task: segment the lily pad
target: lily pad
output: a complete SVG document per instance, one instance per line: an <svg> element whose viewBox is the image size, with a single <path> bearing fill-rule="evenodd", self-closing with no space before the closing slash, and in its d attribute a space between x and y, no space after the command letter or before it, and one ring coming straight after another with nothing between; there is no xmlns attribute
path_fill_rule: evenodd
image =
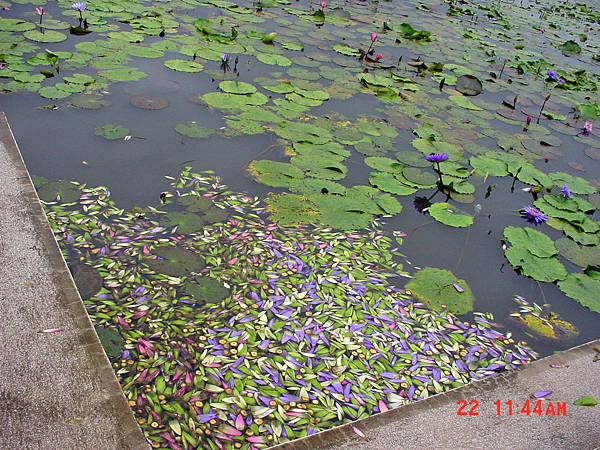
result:
<svg viewBox="0 0 600 450"><path fill-rule="evenodd" d="M73 278L82 299L86 300L98 293L102 288L104 279L95 268L85 265L76 265L75 272Z"/></svg>
<svg viewBox="0 0 600 450"><path fill-rule="evenodd" d="M51 30L46 30L42 32L38 30L30 30L23 33L26 38L36 42L47 43L54 43L61 42L67 39L67 35L57 31Z"/></svg>
<svg viewBox="0 0 600 450"><path fill-rule="evenodd" d="M202 71L204 67L203 65L195 61L189 60L176 59L172 59L164 62L165 66L173 70L181 72L196 73Z"/></svg>
<svg viewBox="0 0 600 450"><path fill-rule="evenodd" d="M40 199L47 202L51 202L59 200L63 203L69 203L78 201L80 197L81 193L80 189L74 184L68 181L52 181L36 186L37 192Z"/></svg>
<svg viewBox="0 0 600 450"><path fill-rule="evenodd" d="M107 356L112 360L114 360L120 357L122 353L124 346L125 342L121 335L116 329L103 326L96 326L95 330Z"/></svg>
<svg viewBox="0 0 600 450"><path fill-rule="evenodd" d="M192 297L197 303L207 304L214 304L220 302L229 296L229 290L217 279L210 277L197 277L187 282L184 289L186 294Z"/></svg>
<svg viewBox="0 0 600 450"><path fill-rule="evenodd" d="M257 91L256 87L248 83L237 81L223 81L219 84L219 88L223 91L227 93L236 94L252 94Z"/></svg>
<svg viewBox="0 0 600 450"><path fill-rule="evenodd" d="M431 216L439 222L454 227L467 227L473 224L473 216L463 213L453 206L445 202L439 202L429 206L429 212Z"/></svg>
<svg viewBox="0 0 600 450"><path fill-rule="evenodd" d="M579 273L570 273L567 277L558 283L559 289L569 297L577 301L584 306L595 312L600 313L600 297L598 294L600 291L600 279L594 278L588 275Z"/></svg>
<svg viewBox="0 0 600 450"><path fill-rule="evenodd" d="M163 246L153 250L153 254L160 257L162 259L155 259L147 258L145 261L149 267L158 273L176 277L186 276L199 271L205 267L205 260L199 255L191 251L181 247L173 246Z"/></svg>
<svg viewBox="0 0 600 450"><path fill-rule="evenodd" d="M169 106L169 102L166 98L162 97L145 95L134 95L129 99L132 105L138 108L150 110L158 110L163 109Z"/></svg>
<svg viewBox="0 0 600 450"><path fill-rule="evenodd" d="M452 102L456 105L460 107L468 110L477 111L483 111L483 108L482 108L474 103L466 97L464 96L460 96L456 95L454 96L450 96L449 99Z"/></svg>
<svg viewBox="0 0 600 450"><path fill-rule="evenodd" d="M176 131L181 134L191 138L205 138L210 136L215 133L213 129L200 126L196 121L188 121L190 122L181 123L176 125L175 128Z"/></svg>
<svg viewBox="0 0 600 450"><path fill-rule="evenodd" d="M459 279L450 271L442 269L430 267L426 267L416 272L413 278L405 287L416 299L425 303L431 308L435 310L439 310L445 308L449 311L456 314L463 314L467 313L473 309L473 295L469 286L465 280ZM460 289L455 288L456 284Z"/></svg>
<svg viewBox="0 0 600 450"><path fill-rule="evenodd" d="M560 238L555 243L556 247L561 255L573 263L581 267L585 268L589 266L600 266L600 247L596 246L585 246L579 245L571 239L565 238Z"/></svg>
<svg viewBox="0 0 600 450"><path fill-rule="evenodd" d="M456 84L456 90L466 96L475 96L480 94L483 90L483 86L480 80L476 77L472 75L463 75L458 78Z"/></svg>
<svg viewBox="0 0 600 450"><path fill-rule="evenodd" d="M97 136L101 136L109 140L115 140L122 139L129 134L129 130L121 125L115 124L109 124L105 125L96 127L95 133Z"/></svg>

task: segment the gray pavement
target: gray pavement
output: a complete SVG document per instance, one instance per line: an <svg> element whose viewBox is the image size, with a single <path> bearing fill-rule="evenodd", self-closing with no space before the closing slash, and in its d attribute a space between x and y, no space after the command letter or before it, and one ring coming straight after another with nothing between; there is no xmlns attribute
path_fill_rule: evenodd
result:
<svg viewBox="0 0 600 450"><path fill-rule="evenodd" d="M600 361L594 362L600 348L600 340L535 362L523 369L508 372L493 379L486 379L452 391L350 424L272 448L283 450L386 450L409 449L590 449L600 448L600 405L593 407L574 406L572 402L585 395L592 395L600 402ZM553 392L544 403L544 416L518 414L508 415L504 405L501 416L497 416L494 401L499 400L505 402L509 400L522 405L533 393L548 389ZM457 416L457 401L462 400L477 400L479 416ZM566 415L545 416L549 402L566 402ZM359 436L353 427L359 430L366 437Z"/></svg>
<svg viewBox="0 0 600 450"><path fill-rule="evenodd" d="M144 449L149 447L132 415L108 360L102 349L44 215L4 115L0 114L0 450L42 449L75 450ZM50 329L61 329L56 332L41 332Z"/></svg>

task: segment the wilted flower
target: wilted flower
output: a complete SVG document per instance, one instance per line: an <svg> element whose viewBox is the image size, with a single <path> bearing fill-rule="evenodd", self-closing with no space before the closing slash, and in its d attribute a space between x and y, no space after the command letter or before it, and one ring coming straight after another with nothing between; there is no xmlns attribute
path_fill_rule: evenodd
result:
<svg viewBox="0 0 600 450"><path fill-rule="evenodd" d="M431 154L425 156L425 159L430 162L438 163L443 162L448 160L449 156L447 153L429 153Z"/></svg>
<svg viewBox="0 0 600 450"><path fill-rule="evenodd" d="M383 54L381 53L376 53L374 57L375 60L378 61L382 59L383 58Z"/></svg>
<svg viewBox="0 0 600 450"><path fill-rule="evenodd" d="M593 126L592 122L587 121L584 123L583 130L584 134L587 135L591 134L593 130Z"/></svg>
<svg viewBox="0 0 600 450"><path fill-rule="evenodd" d="M373 32L370 34L370 38L372 42L375 42L377 40L378 36L379 35L375 32Z"/></svg>
<svg viewBox="0 0 600 450"><path fill-rule="evenodd" d="M566 184L564 184L560 190L560 191L565 198L569 199L572 197L572 193L570 190L569 186Z"/></svg>
<svg viewBox="0 0 600 450"><path fill-rule="evenodd" d="M556 81L558 78L557 73L553 70L548 70L547 73L547 77L551 79Z"/></svg>
<svg viewBox="0 0 600 450"><path fill-rule="evenodd" d="M80 12L80 13L86 10L86 3L84 2L76 2L71 5L71 8Z"/></svg>
<svg viewBox="0 0 600 450"><path fill-rule="evenodd" d="M528 205L521 210L521 214L527 221L536 225L543 223L547 221L547 216L541 211L538 208Z"/></svg>

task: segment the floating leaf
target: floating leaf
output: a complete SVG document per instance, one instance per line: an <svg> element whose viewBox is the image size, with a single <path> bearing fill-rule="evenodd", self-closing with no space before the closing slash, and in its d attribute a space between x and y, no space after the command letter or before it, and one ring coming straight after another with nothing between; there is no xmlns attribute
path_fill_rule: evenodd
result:
<svg viewBox="0 0 600 450"><path fill-rule="evenodd" d="M455 95L457 96L451 96L450 95L449 100L455 104L460 107L468 110L479 111L483 111L483 108L482 108L474 103L466 97L465 96L461 96Z"/></svg>
<svg viewBox="0 0 600 450"><path fill-rule="evenodd" d="M429 206L429 212L432 217L438 221L444 224L455 227L467 227L473 224L473 216L461 212L456 208L445 202L439 202Z"/></svg>
<svg viewBox="0 0 600 450"><path fill-rule="evenodd" d="M203 65L195 61L178 59L172 59L164 62L164 65L169 68L176 71L183 72L194 73L202 71L204 67Z"/></svg>
<svg viewBox="0 0 600 450"><path fill-rule="evenodd" d="M131 132L126 128L120 125L116 124L108 124L106 125L96 127L95 132L96 136L101 136L109 140L113 140L122 139L126 136Z"/></svg>
<svg viewBox="0 0 600 450"><path fill-rule="evenodd" d="M579 273L570 273L561 281L559 281L558 285L561 291L571 298L577 301L584 306L595 312L600 313L600 297L597 292L600 292L600 279L594 278L588 275Z"/></svg>
<svg viewBox="0 0 600 450"><path fill-rule="evenodd" d="M120 357L125 343L124 339L116 329L103 326L96 326L95 330L107 356L112 360Z"/></svg>
<svg viewBox="0 0 600 450"><path fill-rule="evenodd" d="M145 261L148 266L156 272L165 274L176 277L185 276L199 271L206 266L203 258L197 254L184 248L175 246L163 246L154 250L153 254L158 256L162 259L155 259L147 258Z"/></svg>
<svg viewBox="0 0 600 450"><path fill-rule="evenodd" d="M185 293L193 297L196 302L201 303L207 303L212 304L220 302L229 296L229 291L218 279L202 276L204 277L197 277L187 282L185 286Z"/></svg>
<svg viewBox="0 0 600 450"><path fill-rule="evenodd" d="M205 138L211 136L214 132L213 128L208 128L200 126L196 121L188 121L190 122L181 123L176 125L175 128L176 131L181 134L187 136L191 138Z"/></svg>
<svg viewBox="0 0 600 450"><path fill-rule="evenodd" d="M412 280L406 284L405 288L410 291L416 299L425 303L433 309L437 310L441 309L445 306L448 311L458 314L464 314L472 310L473 306L473 296L470 288L468 284L465 280L457 279L453 273L447 270L429 267L426 267L416 272ZM462 288L465 292L458 292L454 286L456 284Z"/></svg>
<svg viewBox="0 0 600 450"><path fill-rule="evenodd" d="M469 96L475 96L480 94L483 90L483 86L480 80L476 77L472 75L462 75L457 78L456 85L456 90L464 95Z"/></svg>
<svg viewBox="0 0 600 450"><path fill-rule="evenodd" d="M223 81L219 84L219 88L223 91L227 93L236 94L252 94L257 91L256 87L248 83L237 81Z"/></svg>

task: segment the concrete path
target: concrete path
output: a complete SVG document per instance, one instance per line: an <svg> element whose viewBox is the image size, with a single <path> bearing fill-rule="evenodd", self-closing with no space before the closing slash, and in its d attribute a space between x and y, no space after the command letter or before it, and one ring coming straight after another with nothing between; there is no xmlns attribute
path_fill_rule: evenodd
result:
<svg viewBox="0 0 600 450"><path fill-rule="evenodd" d="M350 424L273 448L284 450L315 450L319 449L338 450L456 449L591 449L600 448L600 405L593 407L574 406L573 402L584 395L592 395L600 402L600 361L594 362L600 351L600 340L535 362L525 369L512 371L495 378L473 383L468 386ZM547 401L543 402L545 415L549 403L566 402L566 415L554 416L538 416L533 413L534 399L531 415L518 414L508 415L506 404L501 408L502 416L496 416L495 400L503 402L511 400L521 408L530 395L541 390L553 391ZM457 416L458 400L478 400L478 416ZM361 438L353 427L366 436Z"/></svg>
<svg viewBox="0 0 600 450"><path fill-rule="evenodd" d="M49 227L3 113L0 113L0 449L21 450L84 450L143 449L149 447L132 415L108 360L103 351ZM61 329L56 332L42 332L50 329Z"/></svg>

